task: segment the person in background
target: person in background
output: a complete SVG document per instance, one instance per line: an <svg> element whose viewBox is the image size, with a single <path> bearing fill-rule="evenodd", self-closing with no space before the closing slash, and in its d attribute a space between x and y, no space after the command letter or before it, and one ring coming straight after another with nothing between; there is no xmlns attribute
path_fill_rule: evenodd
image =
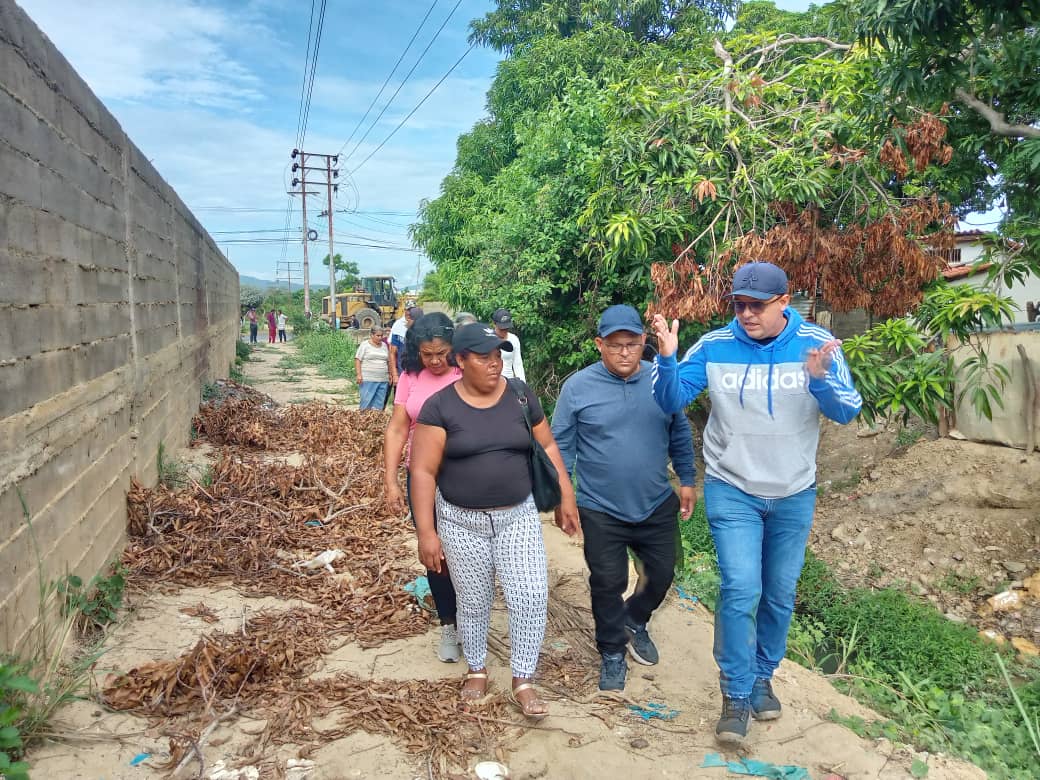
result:
<svg viewBox="0 0 1040 780"><path fill-rule="evenodd" d="M389 350L382 338L383 332L381 327L372 327L369 338L359 344L355 354L355 367L360 399L359 409L375 409L380 410L384 408L389 385Z"/></svg>
<svg viewBox="0 0 1040 780"><path fill-rule="evenodd" d="M269 309L266 313L265 317L268 324L268 343L276 343L276 332L277 328L276 321L276 315L274 309Z"/></svg>
<svg viewBox="0 0 1040 780"><path fill-rule="evenodd" d="M433 313L418 318L413 326L407 330L402 371L398 380L393 409L384 440L384 475L386 500L392 511L403 515L407 503L411 509L411 479L409 474L406 483L406 493L402 495L398 474L407 445L408 456L404 458L407 466L413 453L411 445L417 419L426 400L437 391L456 382L462 376L451 354L451 342L454 330L451 320L443 313ZM461 652L456 625L456 594L446 567L427 570L427 578L442 627L438 656L444 662L458 662Z"/></svg>
<svg viewBox="0 0 1040 780"><path fill-rule="evenodd" d="M456 313L454 320L454 324L457 329L467 324L471 324L477 322L477 318L471 312L461 311Z"/></svg>
<svg viewBox="0 0 1040 780"><path fill-rule="evenodd" d="M278 341L282 343L286 342L286 332L287 318L282 310L278 310L277 315L277 325Z"/></svg>
<svg viewBox="0 0 1040 780"><path fill-rule="evenodd" d="M503 355L503 368L502 375L507 378L516 378L526 382L526 377L521 354L521 346L518 337L513 333L514 323L510 311L500 307L492 314L492 320L497 335L504 340L508 340L512 347L512 351L506 351Z"/></svg>
<svg viewBox="0 0 1040 780"><path fill-rule="evenodd" d="M249 344L258 344L258 328L259 318L255 307L250 307L246 315L249 326Z"/></svg>
<svg viewBox="0 0 1040 780"><path fill-rule="evenodd" d="M403 316L393 323L390 332L389 346L390 352L390 383L396 386L403 369L404 348L407 332L418 319L423 316L423 310L413 304L407 308Z"/></svg>
<svg viewBox="0 0 1040 780"><path fill-rule="evenodd" d="M419 415L410 467L413 503L421 561L431 572L449 568L458 597L458 626L468 667L461 693L464 703L482 698L488 688L487 643L496 574L501 585L508 610L512 676L511 697L524 716L537 721L547 715L547 707L532 684L546 625L548 589L547 564L539 514L532 497L530 458L532 436L541 444L556 467L567 518L576 521L560 527L569 534L577 533L574 491L536 395L520 380L511 385L502 375L502 351L509 351L513 344L497 336L494 329L480 322L462 326L456 331L451 345L463 378L429 397ZM531 433L525 421L524 403L530 412Z"/></svg>
<svg viewBox="0 0 1040 780"><path fill-rule="evenodd" d="M577 510L584 536L584 554L590 573L589 582L597 645L601 655L600 690L623 690L627 674L626 645L634 660L645 665L658 664L659 652L648 632L648 622L672 584L677 559L678 513L688 520L694 509L694 453L690 423L682 411L666 414L654 400L651 385L652 364L641 360L645 341L642 320L634 307L614 304L602 313L595 342L602 360L576 372L563 383L551 427L568 471L574 473L578 487ZM622 598L629 581L629 548L641 564L636 590L626 601ZM668 470L669 458L681 485L678 498L670 484Z"/></svg>
<svg viewBox="0 0 1040 780"><path fill-rule="evenodd" d="M654 365L653 393L660 407L668 414L679 412L707 388L712 408L703 438L705 508L720 567L720 597L715 616L714 656L719 668L723 706L715 737L723 744L743 744L750 719L773 720L781 716L781 703L772 688L771 677L785 654L787 637L816 501L816 461L820 413L843 425L859 414L863 400L855 388L838 340L821 327L806 323L789 304L788 280L782 268L767 262L751 262L736 270L729 295L735 315L728 325L705 334L677 363L679 323L655 314L652 324L658 339L659 354Z"/></svg>

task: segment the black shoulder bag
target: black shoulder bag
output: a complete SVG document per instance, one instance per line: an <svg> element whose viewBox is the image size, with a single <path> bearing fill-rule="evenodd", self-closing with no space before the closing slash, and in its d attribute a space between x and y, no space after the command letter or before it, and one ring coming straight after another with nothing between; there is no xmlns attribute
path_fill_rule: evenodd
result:
<svg viewBox="0 0 1040 780"><path fill-rule="evenodd" d="M534 437L527 397L519 383L507 378L507 384L516 396L522 409L523 417L529 432L531 444L530 455L530 469L533 499L539 511L550 511L559 506L562 500L558 472L543 447Z"/></svg>

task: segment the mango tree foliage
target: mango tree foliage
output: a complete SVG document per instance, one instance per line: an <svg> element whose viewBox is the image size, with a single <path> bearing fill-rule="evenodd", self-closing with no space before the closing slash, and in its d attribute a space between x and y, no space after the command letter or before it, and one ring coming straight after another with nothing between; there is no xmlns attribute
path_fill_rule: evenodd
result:
<svg viewBox="0 0 1040 780"><path fill-rule="evenodd" d="M1040 0L848 0L848 18L854 22L859 39L871 46L881 95L891 114L905 119L918 108L935 111L948 103L951 143L956 149L955 167L961 166L963 212L998 207L1004 212L999 231L1004 238L1003 267L995 269L1011 282L1027 273L1040 273L1040 200L1036 198L1040 183Z"/></svg>
<svg viewBox="0 0 1040 780"><path fill-rule="evenodd" d="M441 291L451 304L486 317L498 306L510 307L529 346L524 355L538 388L552 395L562 377L596 357L590 339L601 308L622 301L644 308L657 294L666 313L705 321L720 312L720 284L739 257L751 251L782 263L802 289L824 291L837 306L867 303L882 311L912 306L924 281L934 278L940 260L926 249L943 246L948 210L927 189L948 154L942 137L943 123L932 116L901 128L860 121L876 84L865 50L815 33L810 22L796 35L720 33L710 25L676 23L661 40L639 40L614 19L536 36L528 30L501 66L489 96L490 117L460 139L458 159L438 198L424 204L411 236L434 262ZM913 141L893 143L897 129ZM534 16L548 9L534 2Z"/></svg>
<svg viewBox="0 0 1040 780"><path fill-rule="evenodd" d="M655 42L666 40L682 27L696 26L722 31L725 19L733 17L741 4L736 0L499 0L496 9L472 24L471 40L502 51L515 52L533 41L546 38L567 38L603 25L611 25L622 31L635 42Z"/></svg>
<svg viewBox="0 0 1040 780"><path fill-rule="evenodd" d="M933 117L924 117L904 134L911 138L907 152L871 132L859 118L867 108L862 95L870 83L871 65L866 51L821 36L735 36L687 54L679 67L654 66L611 86L612 129L592 172L597 185L579 222L587 230L589 255L627 278L645 272L646 264L659 264L654 275L660 300L654 308L667 316L705 320L724 311L723 293L735 264L748 259L767 259L785 267L795 289L821 293L836 311L864 307L884 316L902 315L921 299L921 287L935 278L943 260L935 250L949 245L950 210L914 180L934 165L948 162L952 151L944 142L945 126Z"/></svg>

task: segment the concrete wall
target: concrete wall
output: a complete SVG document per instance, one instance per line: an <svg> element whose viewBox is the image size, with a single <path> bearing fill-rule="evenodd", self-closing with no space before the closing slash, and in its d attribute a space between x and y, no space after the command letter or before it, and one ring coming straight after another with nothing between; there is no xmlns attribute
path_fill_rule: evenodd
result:
<svg viewBox="0 0 1040 780"><path fill-rule="evenodd" d="M1040 325L1020 325L1012 329L981 334L981 341L991 362L1001 364L1008 370L1010 377L1001 395L1003 406L992 404L992 419L988 420L975 412L969 397L965 396L957 405L955 411L955 423L957 431L966 438L974 441L995 442L1022 449L1026 446L1030 409L1027 403L1028 385L1026 372L1017 346L1022 346L1031 365L1035 382L1040 385ZM965 347L953 353L958 364L975 355ZM1036 386L1034 391L1039 397L1033 412L1036 423L1040 427L1040 386ZM1035 441L1040 442L1040 430Z"/></svg>
<svg viewBox="0 0 1040 780"><path fill-rule="evenodd" d="M238 276L205 231L59 52L12 0L0 0L0 495L0 650L13 649L37 613L37 559L42 559L44 580L51 581L73 571L87 579L122 549L126 520L125 493L132 475L154 483L159 442L173 448L185 444L203 381L227 374L238 329ZM28 505L34 534L28 532L18 492Z"/></svg>

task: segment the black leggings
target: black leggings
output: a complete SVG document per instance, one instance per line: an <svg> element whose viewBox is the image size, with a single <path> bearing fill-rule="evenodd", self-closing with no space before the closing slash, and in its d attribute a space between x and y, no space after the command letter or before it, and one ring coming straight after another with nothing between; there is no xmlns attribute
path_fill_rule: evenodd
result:
<svg viewBox="0 0 1040 780"><path fill-rule="evenodd" d="M427 569L426 575L441 625L456 625L457 603L455 589L447 569L446 561L442 561L442 572L438 573ZM414 525L414 514L410 491L411 479L410 472L406 479L406 493L409 509L412 513ZM436 530L436 513L434 521Z"/></svg>

